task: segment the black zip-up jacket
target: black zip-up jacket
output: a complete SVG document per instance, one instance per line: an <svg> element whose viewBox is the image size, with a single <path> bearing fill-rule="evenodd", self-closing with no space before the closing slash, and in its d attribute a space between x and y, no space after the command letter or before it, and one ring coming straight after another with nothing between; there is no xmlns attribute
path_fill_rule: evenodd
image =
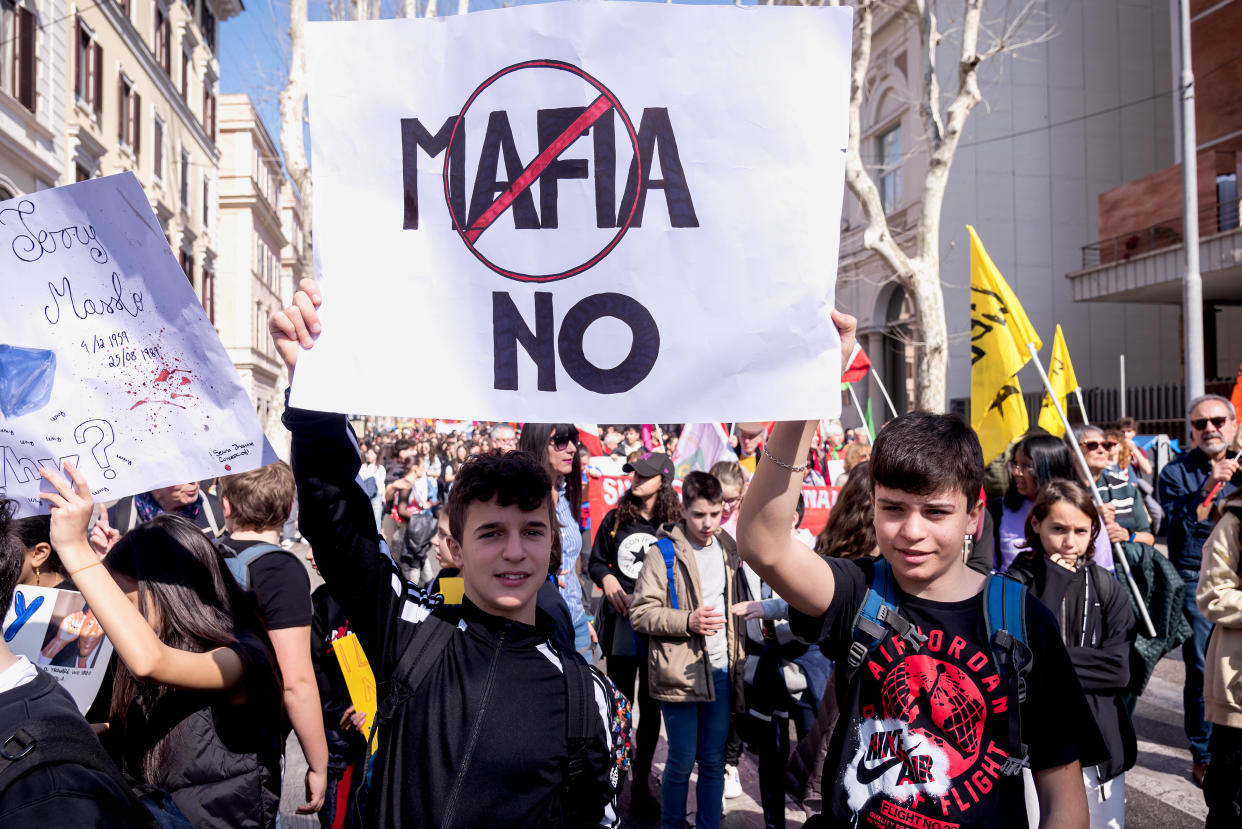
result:
<svg viewBox="0 0 1242 829"><path fill-rule="evenodd" d="M381 730L367 807L366 826L453 829L616 825L612 807L588 818L565 816L572 810L563 791L567 764L566 695L561 658L544 630L487 614L467 600L463 603L461 623L425 680ZM405 580L381 546L369 500L356 481L361 459L345 416L288 408L283 419L292 434L291 459L297 485L301 531L315 549L317 566L350 621L382 690L430 607L419 589ZM603 782L618 772L610 763L612 736L607 725L607 691L597 674L596 701L600 709L598 750L585 760Z"/></svg>
<svg viewBox="0 0 1242 829"><path fill-rule="evenodd" d="M1130 680L1131 649L1137 632L1137 622L1125 588L1112 573L1090 562L1073 573L1040 555L1028 556L1018 555L1007 574L1028 584L1031 593L1048 608L1056 619L1067 651L1109 752L1108 760L1096 766L1100 782L1110 780L1133 766L1137 758L1136 733L1122 699Z"/></svg>

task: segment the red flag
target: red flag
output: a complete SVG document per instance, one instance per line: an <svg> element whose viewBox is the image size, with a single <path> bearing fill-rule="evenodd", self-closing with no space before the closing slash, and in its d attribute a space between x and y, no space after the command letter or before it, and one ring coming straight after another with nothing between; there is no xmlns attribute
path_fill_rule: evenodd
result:
<svg viewBox="0 0 1242 829"><path fill-rule="evenodd" d="M843 373L842 378L842 383L853 383L863 379L871 368L871 363L863 349L858 348L853 360Z"/></svg>
<svg viewBox="0 0 1242 829"><path fill-rule="evenodd" d="M604 450L597 434L597 426L594 424L575 424L579 432L579 445L584 446L588 449L592 456L602 456L607 454Z"/></svg>
<svg viewBox="0 0 1242 829"><path fill-rule="evenodd" d="M1242 366L1240 366L1234 388L1232 392L1231 399L1235 412L1242 411Z"/></svg>

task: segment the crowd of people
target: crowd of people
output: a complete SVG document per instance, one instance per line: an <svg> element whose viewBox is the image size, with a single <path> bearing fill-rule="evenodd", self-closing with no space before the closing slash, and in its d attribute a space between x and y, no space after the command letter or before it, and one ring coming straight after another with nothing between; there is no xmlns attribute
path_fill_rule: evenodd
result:
<svg viewBox="0 0 1242 829"><path fill-rule="evenodd" d="M81 825L272 829L279 821L286 738L295 735L306 761L300 810L329 827L618 826L625 814L672 829L685 826L695 767L694 827L719 827L727 799L741 793L740 756L755 753L764 826L783 829L791 795L815 826L1125 826L1125 773L1137 762L1133 708L1159 658L1181 646L1186 667L1185 730L1212 826L1237 826L1242 814L1242 703L1236 666L1242 657L1242 520L1236 415L1228 400L1209 395L1189 405L1187 450L1159 469L1136 443L1137 423L1077 426L1064 438L1033 429L988 466L974 432L957 416L912 412L885 423L873 440L831 422L735 423L729 431L737 457L677 478L673 462L680 426L615 424L588 435L575 423L476 423L356 433L345 415L286 408L292 459L216 481L164 487L98 509L79 469L43 470L49 515L14 519L11 502L0 502L0 600L11 605L19 585L77 590L86 603L33 660L0 644L0 818ZM271 319L272 338L290 370L321 329L316 284L305 281L292 306ZM85 715L41 665L90 667L105 636L115 651L97 697ZM631 483L614 508L593 516L586 493L595 453L612 456ZM342 665L345 643L364 652L376 682L377 711L358 710ZM815 536L803 528L802 487L828 483L839 488L826 524ZM312 593L307 567L289 549L299 535L324 583ZM663 731L668 756L657 779L654 758ZM833 315L847 349L854 320Z"/></svg>

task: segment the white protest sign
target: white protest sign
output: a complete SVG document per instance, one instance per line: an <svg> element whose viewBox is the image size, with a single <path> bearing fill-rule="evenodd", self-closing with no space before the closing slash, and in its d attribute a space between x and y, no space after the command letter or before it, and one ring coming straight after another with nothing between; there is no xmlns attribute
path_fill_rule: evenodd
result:
<svg viewBox="0 0 1242 829"><path fill-rule="evenodd" d="M324 291L324 334L299 361L291 402L302 407L396 415L427 412L450 418L576 422L767 420L830 417L839 412L839 341L828 315L833 305L848 119L852 11L846 8L696 6L591 1L526 6L440 18L307 25L307 45L314 179L316 260Z"/></svg>
<svg viewBox="0 0 1242 829"><path fill-rule="evenodd" d="M84 597L77 591L19 585L14 593L14 600L4 617L2 626L4 639L13 653L24 656L59 680L83 714L89 709L102 683L113 649L97 619L86 605Z"/></svg>
<svg viewBox="0 0 1242 829"><path fill-rule="evenodd" d="M225 350L167 242L136 178L127 173L31 194L0 203L0 275L6 292L0 315L0 494L19 501L19 515L47 511L38 499L40 467L56 468L67 460L77 465L89 482L96 501L106 501L159 487L249 470L276 460Z"/></svg>

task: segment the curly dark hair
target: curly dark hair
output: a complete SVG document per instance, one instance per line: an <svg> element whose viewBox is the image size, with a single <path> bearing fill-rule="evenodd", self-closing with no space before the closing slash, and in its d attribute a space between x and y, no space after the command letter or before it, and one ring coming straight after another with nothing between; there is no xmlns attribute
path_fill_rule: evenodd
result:
<svg viewBox="0 0 1242 829"><path fill-rule="evenodd" d="M675 523L681 517L681 501L670 480L664 480L655 497L650 523L657 527L667 523ZM622 526L638 521L641 516L642 500L632 494L632 490L627 490L620 500L615 510L613 531Z"/></svg>
<svg viewBox="0 0 1242 829"><path fill-rule="evenodd" d="M555 507L551 494L551 480L541 461L522 451L499 452L492 451L471 456L462 465L456 476L448 500L448 511L451 536L461 543L464 537L466 515L470 504L495 500L499 506L517 505L523 512L534 512L544 507L547 513L552 548L550 570L560 570L560 543Z"/></svg>
<svg viewBox="0 0 1242 829"><path fill-rule="evenodd" d="M862 462L851 471L846 482L829 514L827 523L816 539L815 551L822 556L849 559L873 557L877 546L874 522L874 506L872 496L872 485L868 462Z"/></svg>

